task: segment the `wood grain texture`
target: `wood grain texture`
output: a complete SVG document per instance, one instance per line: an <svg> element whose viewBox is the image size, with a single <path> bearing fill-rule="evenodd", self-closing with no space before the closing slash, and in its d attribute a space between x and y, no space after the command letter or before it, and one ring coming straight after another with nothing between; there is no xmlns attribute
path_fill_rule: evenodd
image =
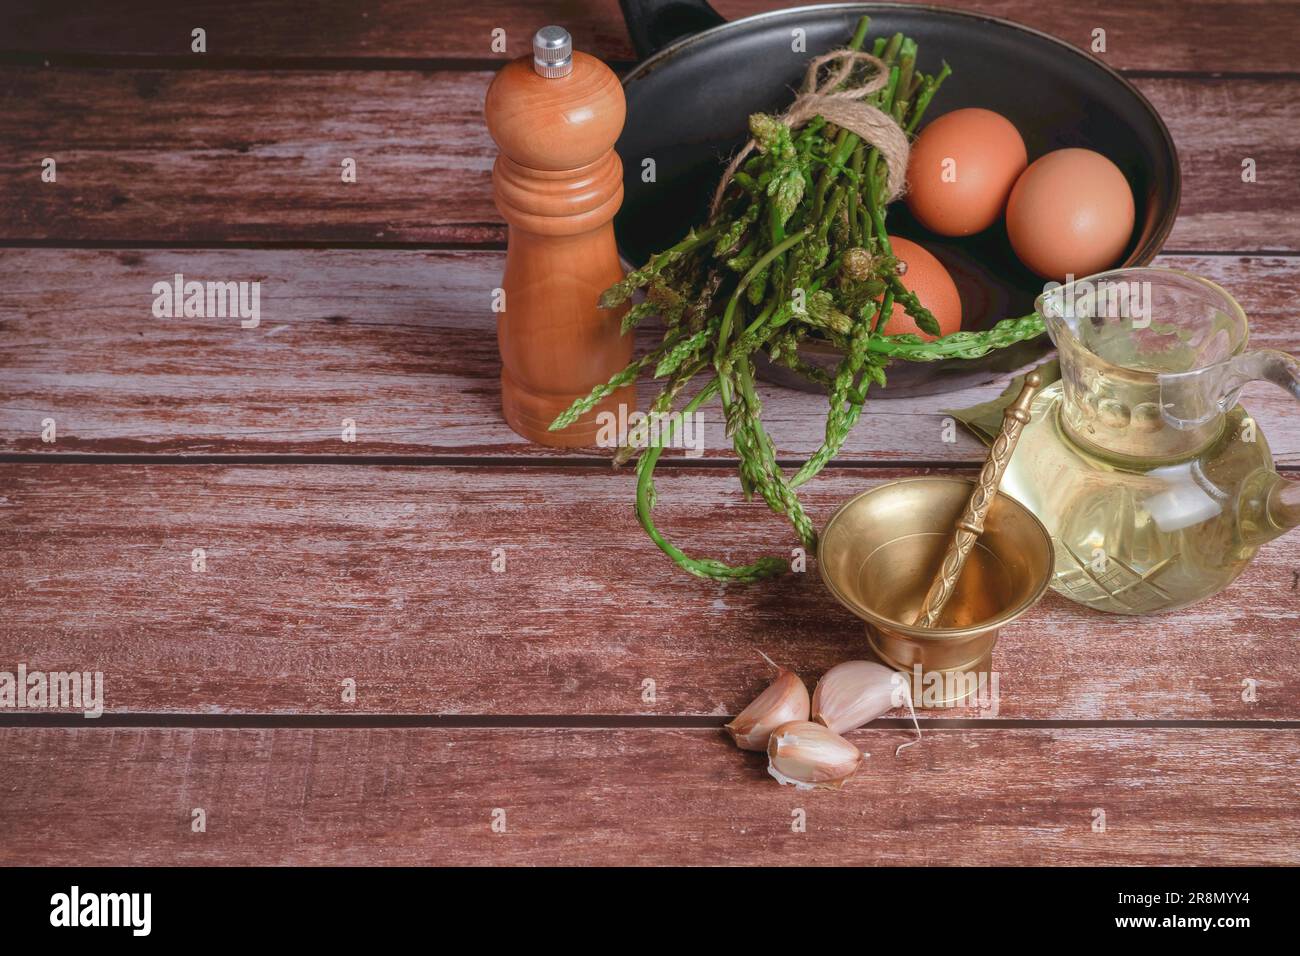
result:
<svg viewBox="0 0 1300 956"><path fill-rule="evenodd" d="M728 586L687 576L648 542L632 513L634 475L601 468L437 468L332 466L6 465L0 467L0 669L102 671L107 709L115 713L685 715L719 718L740 711L772 677L761 651L812 682L834 663L867 655L860 623L827 594L810 559L807 572L759 586ZM1102 615L1051 595L1030 614L1003 630L994 657L999 676L997 705L956 715L1027 719L1300 719L1300 674L1294 649L1300 622L1296 537L1271 542L1230 590L1191 608L1149 619ZM745 504L731 471L692 468L661 472L656 518L666 534L687 550L737 562L765 554L789 555L797 541L789 528L759 503ZM841 470L805 486L808 511L819 527L843 500L885 478L913 473ZM1241 700L1246 679L1258 681L1258 701ZM194 548L205 549L206 572L192 571ZM347 678L357 681L356 703L341 699Z"/></svg>
<svg viewBox="0 0 1300 956"><path fill-rule="evenodd" d="M234 240L475 242L503 240L505 231L491 200L490 170L495 153L481 116L490 73L409 72L354 73L323 71L282 74L236 71L202 72L9 68L0 71L0 238L180 242ZM41 157L58 161L58 183L40 182ZM356 183L342 183L343 159L356 160Z"/></svg>
<svg viewBox="0 0 1300 956"><path fill-rule="evenodd" d="M490 168L496 153L480 116L489 72L177 71L7 67L0 70L0 239L15 242L364 242L455 243L501 242L505 229L491 201ZM1300 188L1289 131L1300 119L1300 80L1165 78L1135 80L1164 116L1179 147L1184 180L1181 214L1168 248L1195 251L1300 251ZM41 158L58 160L58 183L42 183ZM342 159L356 159L357 183L341 183ZM1241 162L1256 160L1258 182L1241 183Z"/></svg>
<svg viewBox="0 0 1300 956"><path fill-rule="evenodd" d="M424 252L400 250L111 251L42 249L0 252L0 451L57 455L69 453L413 455L537 457L564 454L526 444L500 419L500 367L490 295L501 280L505 255L498 252ZM873 397L840 456L844 462L980 462L986 449L971 436L945 430L943 409L966 407L995 396L997 385L905 401ZM1300 261L1293 257L1162 257L1160 264L1206 275L1238 295L1251 317L1253 345L1296 351L1300 345L1290 304L1300 280ZM180 274L202 281L261 281L261 325L245 331L237 318L154 318L152 284ZM825 397L769 386L764 389L764 417L783 457L806 458L822 441L826 411ZM1252 385L1243 396L1282 465L1300 465L1300 434L1294 401L1274 386ZM716 404L705 412L704 449L707 458L732 459ZM42 443L42 421L55 419L58 441ZM357 422L357 442L340 440L345 417ZM641 333L638 354L652 346L653 332ZM653 395L648 381L640 395Z"/></svg>
<svg viewBox="0 0 1300 956"><path fill-rule="evenodd" d="M800 792L767 778L763 756L739 752L717 730L369 730L0 729L0 769L7 783L0 811L0 863L52 865L246 864L673 865L691 864L874 865L1296 864L1300 859L1296 732L1120 729L930 732L921 744L893 756L904 730L856 731L849 738L872 755L842 792ZM206 833L190 832L195 807L206 811ZM806 833L791 832L795 809L806 813ZM505 811L506 833L490 830L496 809ZM1105 810L1105 833L1092 832L1095 809Z"/></svg>
<svg viewBox="0 0 1300 956"><path fill-rule="evenodd" d="M212 0L178 3L161 0L124 0L108 6L88 0L61 4L57 18L41 0L10 0L0 11L0 52L184 57L199 69L207 61L234 58L272 58L290 63L308 58L485 58L526 53L532 31L551 21L566 26L580 48L607 59L630 60L636 58L614 0L552 0L523 4L513 0L456 0L432 4L415 0L383 0L362 5L346 0L323 0L306 7L288 0L253 0L234 6ZM1118 0L1073 4L1065 14L1057 5L1031 0L948 0L942 5L1015 20L1090 50L1094 28L1107 30L1107 52L1101 56L1111 67L1145 70L1292 72L1296 62L1282 38L1300 33L1300 6L1292 2L1257 3L1250 0L1149 0L1140 4ZM714 0L713 6L728 19L801 4L787 0ZM208 30L207 58L190 54L190 31L198 25ZM492 30L506 30L506 55L491 51Z"/></svg>
<svg viewBox="0 0 1300 956"><path fill-rule="evenodd" d="M1300 81L1276 86L1268 82L1225 80L1191 83L1175 80L1140 80L1136 82L1169 126L1179 153L1183 190L1179 216L1165 246L1167 250L1241 250L1300 251L1300 184L1295 146L1279 143L1276 133L1278 126L1292 128L1300 119ZM1243 182L1243 161L1254 160L1256 182ZM1285 186L1284 181L1296 181L1297 187Z"/></svg>
<svg viewBox="0 0 1300 956"><path fill-rule="evenodd" d="M830 601L815 570L760 588L730 588L685 576L645 539L632 512L632 476L524 444L499 421L499 368L490 299L504 265L499 251L0 249L0 453L42 453L48 462L0 465L0 668L103 671L107 711L180 726L4 726L15 711L0 708L0 864L311 863L1300 864L1300 677L1293 648L1300 620L1296 539L1273 541L1229 591L1193 608L1145 620L1096 614L1052 596L1001 636L997 708L933 711L974 721L893 756L910 733L895 722L852 735L872 756L845 793L806 794L779 787L713 728L767 684L761 650L813 682L828 666L865 653L859 622ZM112 5L11 0L0 9L0 235L10 245L500 245L505 231L490 198L491 145L480 112L493 61L524 52L534 27L560 21L587 52L625 62L633 58L614 0L322 3L126 0ZM1185 175L1182 213L1162 262L1209 276L1238 294L1251 314L1254 345L1297 349L1292 309L1300 258L1300 205L1292 130L1300 116L1292 37L1300 31L1300 4L1225 0L1043 4L1035 0L947 0L1026 23L1083 46L1104 27L1110 65L1129 70L1174 131ZM995 385L951 396L872 404L837 466L808 488L809 512L820 525L843 499L879 480L981 459L983 448L964 434L945 444L940 410L992 398ZM661 527L689 550L741 561L794 544L785 522L740 498L733 470L672 464L659 477ZM241 331L237 319L154 319L152 285L179 272L198 280L262 282L262 325ZM65 454L421 456L445 465L73 464ZM819 442L825 400L770 388L765 414L785 458L804 458ZM1254 386L1244 395L1283 464L1300 466L1295 407L1279 390ZM355 727L357 716L391 724L403 715L510 724L602 724L609 727ZM1033 721L1253 721L1246 727L1045 727ZM704 428L708 458L730 458L715 414ZM718 0L730 18L779 4ZM192 27L207 29L209 54L188 53ZM58 159L58 183L40 183L42 157ZM807 809L808 833L790 833L791 810ZM358 183L339 181L344 157L358 161ZM341 419L357 421L358 442L340 441ZM208 832L190 832L193 808L207 811ZM490 831L495 807L507 810L508 833ZM1256 160L1259 182L1240 182L1244 158ZM60 439L41 443L42 420L53 417ZM489 48L496 27L507 30L507 54ZM1106 810L1107 833L1092 833L1095 808ZM288 727L287 714L333 725Z"/></svg>

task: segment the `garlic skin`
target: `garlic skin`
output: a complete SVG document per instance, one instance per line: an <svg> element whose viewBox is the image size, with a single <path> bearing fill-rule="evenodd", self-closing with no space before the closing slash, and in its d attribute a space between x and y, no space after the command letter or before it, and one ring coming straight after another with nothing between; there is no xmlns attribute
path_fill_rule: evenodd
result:
<svg viewBox="0 0 1300 956"><path fill-rule="evenodd" d="M842 734L862 726L896 706L893 696L896 685L896 671L879 663L859 660L838 664L825 673L816 686L811 709L812 719L823 724L837 734Z"/></svg>
<svg viewBox="0 0 1300 956"><path fill-rule="evenodd" d="M770 735L781 725L794 721L808 721L810 712L810 699L805 684L796 674L784 668L778 668L779 673L775 680L737 716L724 727L738 747L745 750L762 751L767 749Z"/></svg>
<svg viewBox="0 0 1300 956"><path fill-rule="evenodd" d="M911 692L905 675L876 661L846 661L830 669L817 684L812 701L811 719L840 735L860 727L889 711L905 703L911 713L919 741L920 733L912 703ZM914 740L900 746L896 753L918 741Z"/></svg>
<svg viewBox="0 0 1300 956"><path fill-rule="evenodd" d="M805 720L788 722L777 728L771 735L767 750L769 758L768 773L783 785L792 784L798 789L838 789L856 772L864 757L853 744L821 724Z"/></svg>

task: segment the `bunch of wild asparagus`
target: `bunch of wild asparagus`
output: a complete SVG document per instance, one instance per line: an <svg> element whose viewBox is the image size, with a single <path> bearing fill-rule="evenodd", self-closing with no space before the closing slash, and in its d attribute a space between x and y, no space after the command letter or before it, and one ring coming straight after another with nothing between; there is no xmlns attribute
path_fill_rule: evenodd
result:
<svg viewBox="0 0 1300 956"><path fill-rule="evenodd" d="M653 473L674 422L720 395L746 498L757 492L772 510L788 518L805 548L814 549L817 535L795 492L835 456L858 419L870 384L886 385L885 366L893 359L916 361L975 357L1041 334L1044 326L1036 315L1004 321L984 332L959 332L927 342L916 335L883 335L881 329L897 301L925 333L938 335L937 321L902 284L885 229L886 169L878 150L818 115L794 131L775 117L754 113L748 125L759 150L739 167L708 222L603 293L601 307L618 308L643 288L646 298L626 311L622 325L625 333L649 315L661 315L665 328L662 344L571 405L550 427L564 428L648 368L664 384L641 425L644 432L652 419L666 425L639 457L636 509L641 525L658 546L687 572L718 580L752 581L788 571L788 559L768 556L742 567L687 555L663 537L650 516L655 500ZM830 404L823 443L791 477L783 474L761 419L762 406L754 386L754 354L759 352L826 388ZM875 41L871 51L889 70L888 83L867 100L913 134L935 92L950 73L946 64L933 76L916 69L917 44L897 33ZM834 376L801 360L797 345L808 336L828 340L844 352ZM615 456L615 465L626 462L646 441L634 433ZM867 35L868 17L859 22L848 49L861 50ZM682 403L697 375L702 384Z"/></svg>

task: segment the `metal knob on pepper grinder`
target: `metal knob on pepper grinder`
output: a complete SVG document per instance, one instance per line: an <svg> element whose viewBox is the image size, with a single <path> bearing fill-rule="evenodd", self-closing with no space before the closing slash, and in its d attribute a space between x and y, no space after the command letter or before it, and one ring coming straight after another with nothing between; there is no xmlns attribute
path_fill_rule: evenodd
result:
<svg viewBox="0 0 1300 956"><path fill-rule="evenodd" d="M613 147L623 127L626 109L621 83L609 68L592 56L574 50L568 32L550 25L535 34L532 54L512 61L501 70L488 90L484 112L489 131L501 151L493 170L494 201L509 226L503 308L498 317L498 339L502 361L502 407L508 425L530 441L563 448L595 445L600 413L635 408L635 392L631 385L615 392L565 430L549 432L549 424L575 400L605 382L631 360L632 338L619 333L622 310L601 310L596 303L602 291L623 277L611 223L623 200L622 165Z"/></svg>

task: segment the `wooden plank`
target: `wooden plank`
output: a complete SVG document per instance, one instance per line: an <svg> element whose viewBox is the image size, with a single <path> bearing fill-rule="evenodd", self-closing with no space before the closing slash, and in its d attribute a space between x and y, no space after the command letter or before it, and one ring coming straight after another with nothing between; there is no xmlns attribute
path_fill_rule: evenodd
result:
<svg viewBox="0 0 1300 956"><path fill-rule="evenodd" d="M6 865L305 864L536 864L605 865L737 864L1230 865L1300 863L1300 814L1296 797L1298 740L1294 731L1105 729L930 732L920 745L893 756L904 730L859 731L851 739L871 754L856 777L840 792L800 792L767 778L762 756L738 752L719 732L705 730L195 729L8 729L0 730L5 799L0 802L0 862ZM205 812L206 833L191 830L194 809ZM505 833L491 830L495 811L504 811ZM806 832L792 832L797 810L803 810ZM1104 833L1092 828L1104 810Z"/></svg>
<svg viewBox="0 0 1300 956"><path fill-rule="evenodd" d="M470 242L500 240L505 233L491 200L490 171L495 151L482 120L482 103L491 74L480 72L202 72L10 68L0 70L0 208L6 221L1 239L196 241L231 240ZM58 183L41 183L41 158L49 155L58 161ZM341 164L346 157L356 160L356 183L342 183Z"/></svg>
<svg viewBox="0 0 1300 956"><path fill-rule="evenodd" d="M1295 167L1295 145L1282 145L1274 132L1278 125L1291 126L1300 120L1300 107L1269 94L1270 83L1234 80L1191 83L1178 80L1136 80L1169 127L1179 153L1183 189L1179 216L1165 247L1170 250L1260 250L1297 252L1300 248L1300 219L1294 213L1300 206L1300 189L1294 197L1280 180L1292 180ZM1253 160L1255 181L1243 182L1245 160Z"/></svg>
<svg viewBox="0 0 1300 956"><path fill-rule="evenodd" d="M0 70L0 237L11 242L348 242L466 243L504 240L504 229L491 201L490 168L496 153L480 118L489 72L177 71L8 67ZM1198 251L1300 251L1300 180L1289 174L1293 148L1286 132L1300 116L1300 80L1176 78L1139 78L1138 85L1159 106L1179 146L1184 176L1182 214L1169 248ZM45 156L58 160L58 182L41 182L41 161ZM1241 183L1241 163L1246 157L1257 161L1257 182ZM356 160L358 182L341 183L342 159Z"/></svg>
<svg viewBox="0 0 1300 956"><path fill-rule="evenodd" d="M253 0L234 7L218 2L165 3L160 0L126 0L107 7L89 0L61 4L56 17L38 0L10 0L0 12L0 52L187 57L200 67L207 61L234 58L272 58L290 62L313 58L486 58L526 53L531 32L544 23L559 22L569 29L580 49L617 61L635 58L614 0L577 3L555 0L523 5L511 0L454 0L431 5L413 0L388 0L360 5L343 0L322 0L308 8L283 0ZM1029 0L948 0L944 5L1015 20L1091 51L1094 28L1106 29L1104 61L1113 67L1146 70L1292 72L1296 66L1289 47L1277 38L1300 34L1300 10L1293 2L1262 6L1249 0L1165 0L1135 4L1112 0L1090 4L1086 15L1062 17L1060 5ZM775 8L804 5L783 0L715 0L714 7L729 20ZM191 30L200 25L207 31L207 57L191 56ZM506 31L506 54L491 50L492 30L500 28Z"/></svg>
<svg viewBox="0 0 1300 956"><path fill-rule="evenodd" d="M632 512L634 475L601 468L433 468L332 466L0 465L0 669L103 672L105 708L113 713L686 715L717 718L738 712L771 679L760 650L812 682L832 664L867 654L860 623L829 598L810 559L807 572L757 586L728 586L687 576L647 541ZM1099 614L1051 595L1031 614L1003 630L996 653L998 700L957 715L1019 719L1300 719L1300 671L1293 651L1300 615L1295 538L1271 542L1229 590L1192 608L1149 619ZM741 562L763 554L789 555L796 541L791 530L760 503L744 504L731 471L694 468L661 472L656 518L664 532L686 550ZM838 470L806 486L805 502L819 526L843 500L898 472ZM1241 700L1245 680L1258 682L1257 701ZM205 572L193 571L195 548L204 549ZM348 679L356 681L356 701L343 699Z"/></svg>
<svg viewBox="0 0 1300 956"><path fill-rule="evenodd" d="M57 455L68 453L416 455L537 457L565 454L525 443L500 420L495 317L488 307L505 259L500 252L348 251L344 250L136 251L0 249L0 370L0 451ZM874 398L840 456L843 462L923 461L944 464L980 461L985 450L974 438L945 429L943 409L964 407L995 396L1001 384L905 401ZM1162 257L1161 264L1206 275L1239 295L1252 318L1253 345L1295 350L1300 344L1289 305L1300 278L1300 261L1293 257ZM203 281L261 281L261 325L243 330L237 318L154 318L152 286L179 273ZM805 459L823 440L825 397L770 386L765 391L765 418L783 456ZM1282 464L1300 465L1300 428L1294 427L1294 402L1280 388L1253 384L1244 397ZM708 458L733 458L716 406L705 413L704 450ZM341 424L348 417L357 423L357 442L343 443ZM55 420L57 441L42 442L43 421ZM638 348L650 349L653 333L645 332ZM647 380L642 397L654 394Z"/></svg>

